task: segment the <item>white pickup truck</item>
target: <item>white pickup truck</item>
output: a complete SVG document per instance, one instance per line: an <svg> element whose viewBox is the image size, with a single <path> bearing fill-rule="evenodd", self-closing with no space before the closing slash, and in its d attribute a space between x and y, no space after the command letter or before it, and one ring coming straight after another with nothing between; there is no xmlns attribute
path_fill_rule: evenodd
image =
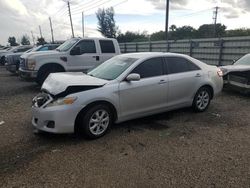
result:
<svg viewBox="0 0 250 188"><path fill-rule="evenodd" d="M120 50L119 45L116 39L104 38L73 38L68 40L57 48L55 51L38 52L25 54L20 58L20 62L19 73L22 78L29 78L34 79L38 84L42 84L47 77L50 73L59 72L63 72L67 71L72 72L80 71L84 72L95 67L114 56L120 54Z"/></svg>

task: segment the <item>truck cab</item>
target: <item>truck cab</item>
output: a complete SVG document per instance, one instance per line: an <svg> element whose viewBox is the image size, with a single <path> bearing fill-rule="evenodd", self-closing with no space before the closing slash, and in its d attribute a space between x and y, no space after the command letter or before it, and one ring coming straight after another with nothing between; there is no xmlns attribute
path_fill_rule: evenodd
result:
<svg viewBox="0 0 250 188"><path fill-rule="evenodd" d="M73 38L68 40L61 45L54 51L39 52L27 54L24 54L20 59L20 65L19 70L21 78L30 78L34 79L37 83L41 85L50 73L59 72L86 72L91 69L99 65L105 61L116 55L120 54L120 50L119 45L116 39L104 38Z"/></svg>

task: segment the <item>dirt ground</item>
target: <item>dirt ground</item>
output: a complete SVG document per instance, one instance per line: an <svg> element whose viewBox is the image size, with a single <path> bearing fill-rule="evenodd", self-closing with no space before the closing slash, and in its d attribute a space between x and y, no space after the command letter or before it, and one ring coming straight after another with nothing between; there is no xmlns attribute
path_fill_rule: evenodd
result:
<svg viewBox="0 0 250 188"><path fill-rule="evenodd" d="M208 110L203 113L195 113L189 108L161 114L116 125L112 129L110 133L100 139L91 141L72 135L54 135L50 134L34 135L32 131L30 110L31 100L39 91L39 87L35 83L22 81L19 77L12 75L0 67L0 187L134 187L238 187L250 187L250 97L229 91L224 91L216 98L212 102Z"/></svg>

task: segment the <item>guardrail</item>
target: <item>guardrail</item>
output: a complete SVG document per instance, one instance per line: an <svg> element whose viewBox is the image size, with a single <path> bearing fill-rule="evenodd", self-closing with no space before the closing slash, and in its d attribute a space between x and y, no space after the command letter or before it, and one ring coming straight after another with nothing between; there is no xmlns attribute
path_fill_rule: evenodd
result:
<svg viewBox="0 0 250 188"><path fill-rule="evenodd" d="M233 60L236 60L248 53L250 53L250 35L245 37L235 37L219 38L197 39L184 40L168 41L158 41L138 42L120 43L121 53L142 52L172 52L186 54L191 56L204 62L208 64L217 65L227 65L232 64Z"/></svg>

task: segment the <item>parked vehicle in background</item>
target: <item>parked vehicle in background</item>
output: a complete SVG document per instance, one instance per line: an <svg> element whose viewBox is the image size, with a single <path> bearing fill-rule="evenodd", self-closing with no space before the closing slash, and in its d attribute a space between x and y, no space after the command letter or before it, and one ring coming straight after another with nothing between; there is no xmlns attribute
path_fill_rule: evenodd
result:
<svg viewBox="0 0 250 188"><path fill-rule="evenodd" d="M233 65L223 66L222 65L221 69L223 72L223 74L224 84L232 88L240 91L244 93L250 93L250 54L247 54L235 62L234 63Z"/></svg>
<svg viewBox="0 0 250 188"><path fill-rule="evenodd" d="M8 46L2 46L1 48L0 46L0 51L8 50L12 48Z"/></svg>
<svg viewBox="0 0 250 188"><path fill-rule="evenodd" d="M33 46L28 45L24 45L22 46L18 46L6 51L0 53L0 64L4 65L6 61L6 55L14 53L18 53L19 54L24 52L32 48Z"/></svg>
<svg viewBox="0 0 250 188"><path fill-rule="evenodd" d="M202 112L208 108L211 99L222 90L223 85L222 72L218 67L208 65L189 56L185 55L170 53L154 53L139 53L118 55L105 62L86 74L82 73L58 73L50 74L42 86L41 93L33 99L32 116L32 123L36 129L43 131L55 133L71 133L79 131L89 138L97 138L103 136L111 126L113 122L121 122L132 119L189 106L193 106L195 111Z"/></svg>
<svg viewBox="0 0 250 188"><path fill-rule="evenodd" d="M100 38L72 38L61 45L54 51L46 52L42 53L28 54L23 55L20 59L20 66L19 70L20 72L20 76L24 78L34 78L38 84L42 84L47 77L51 73L57 72L74 71L83 71L85 72L90 69L95 67L114 56L120 54L120 50L119 45L116 39Z"/></svg>
<svg viewBox="0 0 250 188"><path fill-rule="evenodd" d="M25 52L23 52L7 54L5 60L6 58L6 64L5 62L6 68L7 70L12 73L16 73L17 72L19 68L21 54L22 55L26 53L31 53L35 52L44 51L53 50L57 48L60 44L45 44L37 47L35 47Z"/></svg>

